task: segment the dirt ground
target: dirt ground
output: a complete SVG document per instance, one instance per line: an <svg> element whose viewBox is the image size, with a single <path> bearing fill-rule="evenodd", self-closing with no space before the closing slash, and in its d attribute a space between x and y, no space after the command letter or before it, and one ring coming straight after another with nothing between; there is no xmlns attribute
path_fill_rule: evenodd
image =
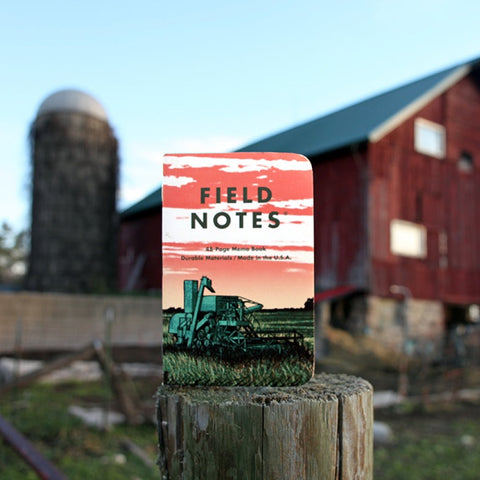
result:
<svg viewBox="0 0 480 480"><path fill-rule="evenodd" d="M393 354L368 339L356 339L343 331L333 330L328 332L329 346L327 355L316 366L317 371L336 373L345 373L362 377L371 383L375 393L389 391L395 394L401 393L406 394L403 401L398 404L383 408L375 408L375 421L384 422L390 427L394 435L399 436L413 434L419 439L445 435L450 436L458 435L458 425L464 422L478 422L480 415L480 366L467 365L459 366L454 364L434 362L404 361L401 356Z"/></svg>

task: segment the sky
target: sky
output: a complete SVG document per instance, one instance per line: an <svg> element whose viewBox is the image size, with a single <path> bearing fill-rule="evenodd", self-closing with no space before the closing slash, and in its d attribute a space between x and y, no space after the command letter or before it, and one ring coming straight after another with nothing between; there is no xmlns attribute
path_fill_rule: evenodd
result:
<svg viewBox="0 0 480 480"><path fill-rule="evenodd" d="M0 49L2 62L0 116L0 222L7 221L17 230L28 228L30 221L30 156L28 132L40 104L50 94L64 88L77 88L93 96L102 104L119 141L120 169L119 210L124 209L142 198L160 185L163 153L229 152L257 140L442 69L480 56L480 3L469 0L405 0L401 2L386 0L244 0L240 2L179 0L172 2L157 0L118 1L99 0L24 0L19 2L3 1L0 6Z"/></svg>

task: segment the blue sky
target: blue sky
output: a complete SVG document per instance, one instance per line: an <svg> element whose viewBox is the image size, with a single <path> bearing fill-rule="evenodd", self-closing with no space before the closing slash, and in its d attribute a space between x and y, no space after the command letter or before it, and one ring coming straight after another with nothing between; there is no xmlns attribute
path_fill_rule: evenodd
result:
<svg viewBox="0 0 480 480"><path fill-rule="evenodd" d="M480 3L469 0L405 0L401 2L386 0L264 0L229 2L222 0L191 0L83 1L24 0L19 2L2 2L0 9L0 40L2 61L0 119L0 222L6 220L17 229L28 227L30 195L28 190L30 170L28 131L40 103L50 94L62 88L78 88L94 96L104 107L120 143L121 167L120 210L140 199L160 184L162 153L231 151L253 141L443 68L480 56Z"/></svg>

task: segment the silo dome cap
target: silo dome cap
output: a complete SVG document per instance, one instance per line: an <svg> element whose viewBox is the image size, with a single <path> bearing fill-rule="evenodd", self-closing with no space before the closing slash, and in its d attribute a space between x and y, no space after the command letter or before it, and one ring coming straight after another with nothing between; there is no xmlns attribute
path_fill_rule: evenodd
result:
<svg viewBox="0 0 480 480"><path fill-rule="evenodd" d="M40 105L37 113L37 117L43 114L58 112L67 112L65 111L84 113L95 117L105 121L108 119L106 112L100 103L90 95L80 90L74 89L65 89L56 92L48 96Z"/></svg>

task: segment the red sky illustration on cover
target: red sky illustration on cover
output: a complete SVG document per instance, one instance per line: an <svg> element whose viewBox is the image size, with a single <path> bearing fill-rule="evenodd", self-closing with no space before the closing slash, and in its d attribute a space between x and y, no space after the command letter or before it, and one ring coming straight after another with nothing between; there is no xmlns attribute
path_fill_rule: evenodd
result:
<svg viewBox="0 0 480 480"><path fill-rule="evenodd" d="M217 295L237 295L262 303L265 308L303 308L305 301L314 296L313 245L313 182L310 161L301 155L280 153L234 153L230 154L191 154L169 155L164 156L163 187L163 309L183 306L183 280L200 280L203 275L209 277Z"/></svg>

